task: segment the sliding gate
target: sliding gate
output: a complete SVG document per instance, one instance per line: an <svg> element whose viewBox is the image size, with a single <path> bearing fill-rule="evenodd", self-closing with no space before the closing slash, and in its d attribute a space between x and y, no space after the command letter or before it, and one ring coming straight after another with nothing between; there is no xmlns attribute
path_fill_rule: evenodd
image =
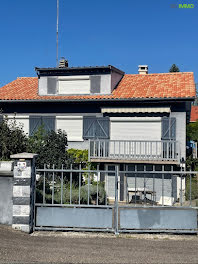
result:
<svg viewBox="0 0 198 264"><path fill-rule="evenodd" d="M47 168L36 170L39 178L37 182L36 193L35 216L35 230L71 230L104 231L115 232L115 198L116 192L114 191L116 182L115 171L112 171L113 177L109 178L107 182L105 172L106 171L91 170L91 168L85 169L81 168L81 166L77 167L75 165L69 169L63 169ZM111 184L114 195L112 200L109 200L106 189L108 188L106 182Z"/></svg>
<svg viewBox="0 0 198 264"><path fill-rule="evenodd" d="M36 196L34 230L67 230L90 231L105 231L117 233L126 232L173 232L177 233L182 232L192 233L197 232L197 205L196 196L194 191L194 185L196 177L196 172L165 170L163 166L161 171L149 170L144 166L143 170L138 169L136 165L129 167L126 166L122 172L117 165L110 166L110 169L115 168L115 170L103 170L87 168L83 168L80 166L74 165L69 168L64 168L58 169L45 166L44 169L37 169Z"/></svg>

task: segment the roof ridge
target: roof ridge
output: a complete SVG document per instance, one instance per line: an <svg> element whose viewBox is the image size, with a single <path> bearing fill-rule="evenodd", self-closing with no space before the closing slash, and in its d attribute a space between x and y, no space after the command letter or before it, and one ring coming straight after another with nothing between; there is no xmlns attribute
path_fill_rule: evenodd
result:
<svg viewBox="0 0 198 264"><path fill-rule="evenodd" d="M23 76L21 77L17 77L17 79L30 78L39 78L37 77L27 77Z"/></svg>
<svg viewBox="0 0 198 264"><path fill-rule="evenodd" d="M166 73L155 73L141 74L136 73L138 74L124 74L130 76L130 75L141 76L146 76L150 75L148 76L155 75L167 75L171 74L169 75L180 74L194 74L194 72L170 72Z"/></svg>

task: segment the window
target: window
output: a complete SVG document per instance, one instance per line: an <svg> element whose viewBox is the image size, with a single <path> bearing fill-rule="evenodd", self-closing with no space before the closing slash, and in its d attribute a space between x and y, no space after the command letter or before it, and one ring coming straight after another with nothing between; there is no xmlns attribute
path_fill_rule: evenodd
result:
<svg viewBox="0 0 198 264"><path fill-rule="evenodd" d="M41 125L43 125L44 129L47 131L51 131L51 130L55 131L55 117L53 116L30 116L29 119L29 135L32 136L33 136L35 132L36 132Z"/></svg>
<svg viewBox="0 0 198 264"><path fill-rule="evenodd" d="M84 117L83 120L83 138L86 139L109 139L109 118L107 117L102 118L92 117Z"/></svg>
<svg viewBox="0 0 198 264"><path fill-rule="evenodd" d="M162 119L162 140L176 140L176 118L172 118L164 117Z"/></svg>

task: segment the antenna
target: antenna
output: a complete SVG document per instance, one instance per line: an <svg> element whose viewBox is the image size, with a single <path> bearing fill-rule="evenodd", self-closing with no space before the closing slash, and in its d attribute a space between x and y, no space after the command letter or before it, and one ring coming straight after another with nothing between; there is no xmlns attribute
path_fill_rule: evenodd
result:
<svg viewBox="0 0 198 264"><path fill-rule="evenodd" d="M58 68L58 30L59 16L59 0L57 0L57 25L56 36L57 34L56 43L56 64Z"/></svg>

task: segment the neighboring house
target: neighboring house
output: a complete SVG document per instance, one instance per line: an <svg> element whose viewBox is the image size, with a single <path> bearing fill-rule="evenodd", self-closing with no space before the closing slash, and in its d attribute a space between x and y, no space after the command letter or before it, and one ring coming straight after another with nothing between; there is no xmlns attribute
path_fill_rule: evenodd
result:
<svg viewBox="0 0 198 264"><path fill-rule="evenodd" d="M192 154L193 156L193 158L197 158L197 142L196 142L192 140L188 141L190 142L187 142L187 151L188 155ZM196 123L194 122L198 121L198 106L196 105L192 105L191 108L190 123Z"/></svg>
<svg viewBox="0 0 198 264"><path fill-rule="evenodd" d="M196 122L198 119L198 106L192 106L191 109L190 122Z"/></svg>
<svg viewBox="0 0 198 264"><path fill-rule="evenodd" d="M193 73L188 72L148 74L148 67L144 65L139 66L139 74L126 74L113 66L91 67L76 67L69 68L67 62L63 61L59 68L36 68L38 77L20 77L0 89L0 106L3 110L3 114L7 114L10 119L16 114L16 121L24 124L24 131L31 136L42 123L46 129L62 129L68 133L68 148L89 149L89 159L100 164L101 169L112 170L118 164L120 170L133 170L136 164L140 169L144 166L155 166L156 169L161 170L164 164L168 169L171 165L175 169L180 166L181 160L186 161L186 124L190 119L191 104L195 97L195 87ZM165 205L177 200L179 191L177 180L166 175L165 182ZM126 200L128 189L134 189L134 177L128 177L126 182L126 175L120 174L119 199ZM155 182L156 193L151 194L157 203L161 203L161 190L162 180L159 176ZM108 178L108 196L114 198L114 186L111 182L111 173ZM137 183L138 189L145 188L144 176L140 175ZM146 189L151 192L153 181L150 176L146 181Z"/></svg>

